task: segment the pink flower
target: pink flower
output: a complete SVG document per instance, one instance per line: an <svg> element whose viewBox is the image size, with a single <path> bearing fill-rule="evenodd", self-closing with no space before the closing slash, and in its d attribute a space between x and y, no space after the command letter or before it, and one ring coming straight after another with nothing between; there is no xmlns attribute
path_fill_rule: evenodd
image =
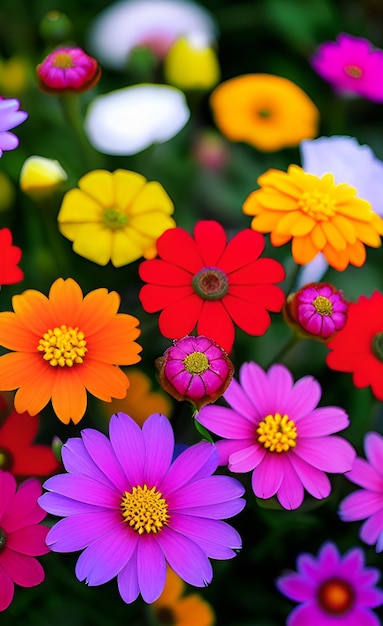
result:
<svg viewBox="0 0 383 626"><path fill-rule="evenodd" d="M368 40L342 33L337 38L336 42L323 42L311 59L312 66L319 75L330 83L335 90L341 94L354 94L377 103L383 102L383 82L381 78L383 74L383 51L375 48Z"/></svg>
<svg viewBox="0 0 383 626"><path fill-rule="evenodd" d="M101 70L96 59L86 54L81 48L73 47L63 47L57 49L50 53L36 69L39 80L39 85L42 91L53 94L61 93L66 91L83 92L89 90L97 84L101 75Z"/></svg>
<svg viewBox="0 0 383 626"><path fill-rule="evenodd" d="M370 432L365 435L364 444L364 449L367 459L356 458L350 471L346 476L351 482L363 488L347 496L340 504L339 515L343 521L367 520L362 524L360 531L360 539L368 545L376 545L376 552L383 552L383 436L375 432Z"/></svg>
<svg viewBox="0 0 383 626"><path fill-rule="evenodd" d="M297 572L288 573L280 577L276 582L279 591L292 600L301 604L293 610L287 619L286 626L379 626L380 622L376 615L369 609L383 605L383 592L375 586L380 577L380 573L378 569L365 566L364 552L359 548L352 548L348 551L342 557L336 545L331 542L327 542L322 545L316 558L310 554L302 553L297 558Z"/></svg>
<svg viewBox="0 0 383 626"><path fill-rule="evenodd" d="M281 364L275 364L266 372L253 361L242 365L240 369L240 383L234 379L223 396L230 408L214 405L203 407L195 419L212 432L227 439L216 443L222 464L227 464L231 472L247 472L252 470L252 489L258 498L269 498L276 495L281 505L287 509L296 509L303 503L304 488L316 499L326 498L331 493L331 484L325 472L342 473L349 471L356 454L350 443L340 437L330 435L347 427L349 423L348 416L342 408L334 406L316 408L321 396L321 388L317 380L310 376L305 376L295 383L289 370Z"/></svg>
<svg viewBox="0 0 383 626"><path fill-rule="evenodd" d="M44 579L44 571L40 563L34 557L48 553L49 549L44 541L49 529L39 523L47 516L37 503L37 498L42 494L42 489L38 480L34 478L24 481L18 488L14 476L8 472L0 471L0 611L7 609L13 600L14 590L14 584L24 587L32 587L40 584Z"/></svg>
<svg viewBox="0 0 383 626"><path fill-rule="evenodd" d="M28 116L28 113L18 110L20 105L19 101L16 99L4 99L0 97L0 158L3 154L3 151L8 151L17 148L19 144L19 139L13 134L8 131L12 129L24 122Z"/></svg>
<svg viewBox="0 0 383 626"><path fill-rule="evenodd" d="M156 365L159 370L159 380L162 387L169 393L178 400L190 400L196 407L201 408L205 404L213 402L224 393L231 381L234 369L233 365L226 353L215 341L201 335L196 337L188 336L178 340L174 340L173 345L165 351L164 356L156 360Z"/></svg>

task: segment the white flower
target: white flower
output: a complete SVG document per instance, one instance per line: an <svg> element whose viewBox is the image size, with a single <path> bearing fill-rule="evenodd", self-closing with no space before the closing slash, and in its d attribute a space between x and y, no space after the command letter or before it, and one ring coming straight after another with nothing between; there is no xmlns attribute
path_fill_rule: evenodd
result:
<svg viewBox="0 0 383 626"><path fill-rule="evenodd" d="M142 84L121 89L96 97L90 105L87 112L85 122L85 131L91 144L102 153L114 155L130 155L135 154L155 143L162 143L172 138L184 127L190 117L190 113L184 94L179 90L170 86L153 84Z"/></svg>
<svg viewBox="0 0 383 626"><path fill-rule="evenodd" d="M122 0L112 4L99 13L92 25L88 34L89 48L94 51L100 63L113 69L123 69L126 65L130 53L136 46L148 46L162 59L175 41L179 36L194 35L204 35L209 43L215 39L217 30L214 19L206 9L189 0Z"/></svg>

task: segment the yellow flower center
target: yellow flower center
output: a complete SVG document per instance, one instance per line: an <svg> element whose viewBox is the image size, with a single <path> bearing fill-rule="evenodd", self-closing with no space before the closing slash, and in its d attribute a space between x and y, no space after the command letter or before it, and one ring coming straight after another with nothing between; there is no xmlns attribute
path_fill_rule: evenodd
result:
<svg viewBox="0 0 383 626"><path fill-rule="evenodd" d="M205 354L201 352L196 351L188 355L183 361L183 363L187 372L193 375L200 375L204 373L209 367L209 361Z"/></svg>
<svg viewBox="0 0 383 626"><path fill-rule="evenodd" d="M322 316L328 315L332 315L333 309L331 301L327 298L323 296L319 296L314 299L313 304L316 310L316 312Z"/></svg>
<svg viewBox="0 0 383 626"><path fill-rule="evenodd" d="M305 191L298 202L298 205L303 212L318 221L328 221L335 213L335 203L334 199L329 194L316 190L312 191Z"/></svg>
<svg viewBox="0 0 383 626"><path fill-rule="evenodd" d="M296 447L297 430L294 422L286 415L281 416L281 414L278 413L266 416L265 419L260 422L257 429L258 438L258 442L262 444L265 448L271 452L278 452L276 453L286 452L291 448Z"/></svg>
<svg viewBox="0 0 383 626"><path fill-rule="evenodd" d="M361 69L357 66L351 65L346 65L348 66L344 66L344 70L347 75L353 78L361 78L361 77L363 73Z"/></svg>
<svg viewBox="0 0 383 626"><path fill-rule="evenodd" d="M102 221L104 225L111 230L118 230L124 227L128 221L128 217L124 212L116 208L104 209Z"/></svg>
<svg viewBox="0 0 383 626"><path fill-rule="evenodd" d="M263 119L267 119L271 117L272 113L272 112L270 109L266 108L262 108L257 110L257 116Z"/></svg>
<svg viewBox="0 0 383 626"><path fill-rule="evenodd" d="M72 58L68 53L64 52L59 52L55 57L52 62L52 66L57 68L66 69L74 67L74 63Z"/></svg>
<svg viewBox="0 0 383 626"><path fill-rule="evenodd" d="M44 334L37 347L37 350L43 353L43 359L49 362L50 366L58 366L62 367L66 366L71 367L75 364L83 363L83 358L88 350L86 347L86 341L84 338L84 333L77 328L79 327L72 328L71 326L61 325L61 327L56 327L52 330L50 329Z"/></svg>
<svg viewBox="0 0 383 626"><path fill-rule="evenodd" d="M338 616L347 613L353 606L355 598L355 593L349 582L336 578L325 581L319 588L317 598L319 604L322 609L331 615L336 615Z"/></svg>
<svg viewBox="0 0 383 626"><path fill-rule="evenodd" d="M170 517L168 513L168 505L161 492L157 491L156 487L148 488L146 484L143 487L139 486L133 488L131 492L125 492L121 502L121 508L123 519L135 530L141 535L145 532L148 533L157 533L167 524Z"/></svg>

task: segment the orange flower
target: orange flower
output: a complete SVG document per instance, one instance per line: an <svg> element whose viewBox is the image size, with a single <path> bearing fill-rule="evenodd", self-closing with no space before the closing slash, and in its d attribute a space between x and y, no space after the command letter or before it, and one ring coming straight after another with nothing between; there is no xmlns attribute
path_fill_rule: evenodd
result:
<svg viewBox="0 0 383 626"><path fill-rule="evenodd" d="M242 141L250 144L262 151L276 151L286 147L295 147L304 139L311 139L317 136L319 121L319 111L315 105L302 89L288 79L268 74L248 74L225 81L211 93L210 102L216 125L225 136L232 141Z"/></svg>
<svg viewBox="0 0 383 626"><path fill-rule="evenodd" d="M383 233L383 221L372 209L371 204L367 201L356 197L357 190L345 183L335 184L333 174L327 173L321 178L307 172L295 165L291 165L286 172L271 169L258 178L260 188L250 194L243 205L244 214L255 216L251 224L253 230L263 233L271 232L271 244L278 247L292 240L292 255L295 262L302 265L308 264L321 251L329 265L342 272L350 264L360 267L364 264L366 257L365 244L376 248L381 245L380 237Z"/></svg>
<svg viewBox="0 0 383 626"><path fill-rule="evenodd" d="M57 417L64 423L78 423L85 413L87 402L86 391L105 401L110 401L111 397L124 398L130 381L117 365L127 365L139 362L141 347L133 341L139 336L138 320L130 315L117 313L120 302L119 295L102 288L92 291L84 297L80 287L73 279L58 278L51 286L48 298L39 291L28 290L12 298L14 312L0 312L0 344L13 352L0 356L0 390L7 391L17 389L14 401L16 411L20 413L27 411L33 416L44 408L50 400Z"/></svg>
<svg viewBox="0 0 383 626"><path fill-rule="evenodd" d="M109 419L113 413L123 412L127 414L131 417L141 426L148 417L154 413L160 413L169 417L172 410L172 402L169 397L161 391L152 391L150 378L144 372L137 368L132 368L129 372L129 376L130 386L124 399L114 400L106 408L104 404L103 409Z"/></svg>
<svg viewBox="0 0 383 626"><path fill-rule="evenodd" d="M170 568L168 568L164 591L158 600L151 604L158 626L164 625L183 626L213 626L215 623L215 616L212 607L202 598L200 594L195 593L184 596L183 595L186 586L182 579Z"/></svg>

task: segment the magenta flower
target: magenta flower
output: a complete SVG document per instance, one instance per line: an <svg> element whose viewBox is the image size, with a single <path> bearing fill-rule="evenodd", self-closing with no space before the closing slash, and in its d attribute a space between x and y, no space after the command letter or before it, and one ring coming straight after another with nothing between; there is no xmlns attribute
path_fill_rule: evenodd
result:
<svg viewBox="0 0 383 626"><path fill-rule="evenodd" d="M234 378L223 396L230 408L214 405L203 407L195 419L212 432L227 439L216 442L222 465L227 463L230 471L244 473L252 470L252 488L257 497L266 499L275 495L285 509L296 509L303 503L304 488L316 499L328 497L331 491L331 484L325 472L342 473L349 471L356 454L350 443L340 437L330 435L347 427L350 421L344 409L335 406L316 408L321 396L321 388L317 380L310 376L305 376L295 383L289 370L281 364L275 364L266 372L253 361L242 365L240 369L240 384Z"/></svg>
<svg viewBox="0 0 383 626"><path fill-rule="evenodd" d="M28 113L18 110L20 105L19 101L16 99L2 99L0 96L0 158L3 154L3 151L8 151L17 148L19 144L19 140L13 133L7 132L16 127L25 121L28 116Z"/></svg>
<svg viewBox="0 0 383 626"><path fill-rule="evenodd" d="M335 288L332 284L323 282L324 283L310 283L305 285L296 292L288 296L286 303L284 312L287 320L298 331L309 337L327 340L345 325L347 319L348 303L344 297L342 291Z"/></svg>
<svg viewBox="0 0 383 626"><path fill-rule="evenodd" d="M383 552L383 436L375 432L370 432L365 435L364 444L364 449L367 459L356 458L350 471L346 476L349 480L362 488L347 496L340 504L339 515L343 521L367 520L362 524L360 531L360 539L368 545L376 545L376 552Z"/></svg>
<svg viewBox="0 0 383 626"><path fill-rule="evenodd" d="M155 361L159 371L159 382L165 390L178 400L190 400L197 408L201 408L205 404L213 402L221 396L230 384L234 370L233 364L224 350L215 341L200 334L199 336L189 336L173 341L173 345L165 351L164 356Z"/></svg>
<svg viewBox="0 0 383 626"><path fill-rule="evenodd" d="M47 542L53 551L60 552L84 550L76 563L76 577L91 586L102 585L116 576L120 595L126 603L134 602L140 593L147 604L155 601L162 593L165 583L167 564L187 583L201 588L211 582L213 574L209 558L220 559L234 558L236 550L241 547L241 540L236 530L221 520L241 512L246 502L241 498L245 488L236 480L227 476L212 476L218 465L218 454L214 444L203 442L190 446L172 462L174 450L174 435L169 420L161 414L153 414L145 422L141 429L133 419L121 412L112 416L109 427L110 440L103 434L93 429L82 430L81 438L70 438L62 448L62 458L67 474L56 475L45 482L44 487L50 491L40 498L40 504L47 512L64 517L48 533Z"/></svg>
<svg viewBox="0 0 383 626"><path fill-rule="evenodd" d="M81 48L75 47L63 47L57 49L50 53L36 69L40 87L42 91L53 94L58 94L64 92L83 92L89 90L97 84L101 76L101 70L96 59L86 54Z"/></svg>
<svg viewBox="0 0 383 626"><path fill-rule="evenodd" d="M29 479L20 484L19 488L12 474L0 470L0 611L7 609L13 600L14 592L14 584L24 587L32 587L40 584L44 579L45 575L42 566L34 557L48 553L49 549L45 542L48 528L38 524L46 517L46 513L41 509L37 502L37 498L41 495L42 489L38 480L34 478Z"/></svg>
<svg viewBox="0 0 383 626"><path fill-rule="evenodd" d="M323 42L311 59L312 66L319 75L331 84L336 91L341 94L354 94L377 103L383 103L383 82L381 78L383 71L383 51L375 48L368 40L342 33L337 38L336 42Z"/></svg>
<svg viewBox="0 0 383 626"><path fill-rule="evenodd" d="M381 576L378 569L365 566L365 558L363 550L359 548L351 548L342 556L334 542L325 542L320 549L316 559L312 554L302 553L297 558L297 572L288 573L277 579L276 584L280 592L292 600L301 604L292 611L287 619L286 626L379 626L380 622L377 616L369 609L375 608L383 604L383 592L375 586Z"/></svg>

